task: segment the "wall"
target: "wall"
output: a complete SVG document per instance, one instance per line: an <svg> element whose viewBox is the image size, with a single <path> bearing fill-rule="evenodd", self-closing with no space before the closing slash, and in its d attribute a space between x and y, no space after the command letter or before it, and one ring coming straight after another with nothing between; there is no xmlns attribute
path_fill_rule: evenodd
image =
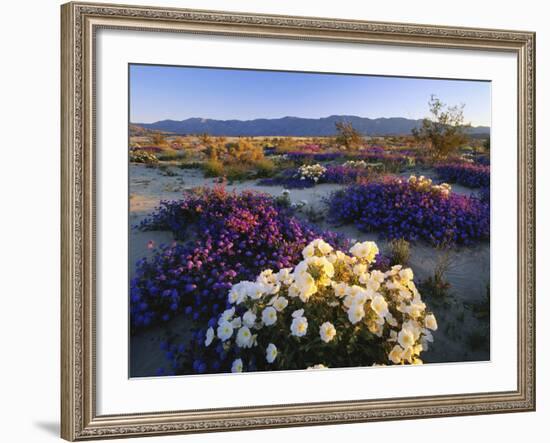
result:
<svg viewBox="0 0 550 443"><path fill-rule="evenodd" d="M59 30L59 2L55 0L29 1L4 3L2 10L3 22L1 27L0 114L2 160L0 164L0 187L2 194L1 236L0 345L3 354L0 369L0 399L3 442L55 441L58 433L59 351ZM538 327L538 409L536 413L486 416L230 433L222 434L226 442L279 441L343 441L356 438L378 441L399 438L434 440L443 439L447 442L497 440L502 442L523 441L547 431L544 420L550 414L549 397L550 383L545 376L550 368L545 342L550 336L550 326L543 316L550 307L545 285L543 264L550 262L548 225L550 208L545 190L550 190L550 176L541 169L550 161L549 140L544 122L550 120L548 79L550 75L549 58L550 36L544 2L525 0L521 3L500 1L485 2L462 0L458 5L435 1L412 2L404 0L383 2L266 0L259 2L240 0L187 0L183 1L133 0L135 4L157 3L156 5L299 15L308 15L371 20L533 30L537 32L537 48L538 166ZM217 442L222 438L219 433L199 436L154 438L146 441L172 441Z"/></svg>

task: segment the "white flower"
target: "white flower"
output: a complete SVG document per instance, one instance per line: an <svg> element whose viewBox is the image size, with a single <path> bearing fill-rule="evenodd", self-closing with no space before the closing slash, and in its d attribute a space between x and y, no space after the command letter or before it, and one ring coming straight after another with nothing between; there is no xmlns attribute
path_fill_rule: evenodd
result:
<svg viewBox="0 0 550 443"><path fill-rule="evenodd" d="M389 359L395 364L398 364L402 362L403 355L403 351L404 351L399 345L395 345L388 355Z"/></svg>
<svg viewBox="0 0 550 443"><path fill-rule="evenodd" d="M337 283L333 282L332 285L334 292L335 296L339 298L343 298L346 294L347 290L347 284L345 283Z"/></svg>
<svg viewBox="0 0 550 443"><path fill-rule="evenodd" d="M236 338L236 345L242 348L248 348L252 347L252 335L250 330L247 326L243 326L238 330Z"/></svg>
<svg viewBox="0 0 550 443"><path fill-rule="evenodd" d="M293 281L293 277L291 271L293 271L289 268L282 268L276 275L276 276L278 283L288 285L286 286L291 285Z"/></svg>
<svg viewBox="0 0 550 443"><path fill-rule="evenodd" d="M322 254L327 255L332 252L333 249L332 246L327 243L322 239L318 239L316 245L319 250Z"/></svg>
<svg viewBox="0 0 550 443"><path fill-rule="evenodd" d="M228 322L232 319L235 312L235 308L233 306L233 308L226 310L222 313L218 321L218 325L219 325L224 322Z"/></svg>
<svg viewBox="0 0 550 443"><path fill-rule="evenodd" d="M303 257L306 259L314 256L315 251L314 248L313 244L310 243L310 244L305 247L302 252Z"/></svg>
<svg viewBox="0 0 550 443"><path fill-rule="evenodd" d="M251 283L245 281L237 284L232 287L228 295L228 299L229 303L234 304L239 304L243 302L246 298L247 294L247 286Z"/></svg>
<svg viewBox="0 0 550 443"><path fill-rule="evenodd" d="M231 367L231 372L234 373L242 372L243 370L243 363L241 358L234 360Z"/></svg>
<svg viewBox="0 0 550 443"><path fill-rule="evenodd" d="M275 324L277 320L277 312L273 307L269 306L262 311L262 320L265 325L268 326Z"/></svg>
<svg viewBox="0 0 550 443"><path fill-rule="evenodd" d="M308 323L306 318L301 316L293 319L290 328L292 335L299 337L304 336L307 332Z"/></svg>
<svg viewBox="0 0 550 443"><path fill-rule="evenodd" d="M256 315L250 310L249 310L244 313L242 318L245 325L250 328L253 327L256 321Z"/></svg>
<svg viewBox="0 0 550 443"><path fill-rule="evenodd" d="M408 329L404 328L399 332L398 337L398 343L405 349L414 346L415 342L414 332Z"/></svg>
<svg viewBox="0 0 550 443"><path fill-rule="evenodd" d="M359 304L353 303L350 307L348 311L348 317L349 321L353 324L357 323L363 319L365 315L364 306L363 304Z"/></svg>
<svg viewBox="0 0 550 443"><path fill-rule="evenodd" d="M276 298L273 304L273 307L279 312L283 311L286 307L288 304L288 300L284 297L281 296Z"/></svg>
<svg viewBox="0 0 550 443"><path fill-rule="evenodd" d="M320 330L320 336L321 340L327 343L333 340L333 339L336 335L336 330L332 323L328 322L325 322L321 325Z"/></svg>
<svg viewBox="0 0 550 443"><path fill-rule="evenodd" d="M318 364L311 366L306 369L308 370L312 370L323 369L327 369L327 366L326 366L322 364Z"/></svg>
<svg viewBox="0 0 550 443"><path fill-rule="evenodd" d="M302 317L304 313L304 309L300 309L296 310L291 314L292 318L295 318Z"/></svg>
<svg viewBox="0 0 550 443"><path fill-rule="evenodd" d="M264 295L270 292L270 288L266 285L260 282L256 282L256 283L251 284L248 289L248 296L253 300L257 300L259 299Z"/></svg>
<svg viewBox="0 0 550 443"><path fill-rule="evenodd" d="M230 322L234 329L237 329L241 327L242 323L242 321L240 317L236 317Z"/></svg>
<svg viewBox="0 0 550 443"><path fill-rule="evenodd" d="M299 292L299 296L301 300L305 303L309 300L310 296L317 292L317 287L313 278L309 273L305 273L304 275L299 278L296 282Z"/></svg>
<svg viewBox="0 0 550 443"><path fill-rule="evenodd" d="M434 331L437 330L438 327L437 322L435 316L432 314L427 314L424 320L425 327Z"/></svg>
<svg viewBox="0 0 550 443"><path fill-rule="evenodd" d="M372 262L376 256L379 252L377 245L374 242L366 241L361 243L357 243L349 250L353 255L358 258L365 258L368 262Z"/></svg>
<svg viewBox="0 0 550 443"><path fill-rule="evenodd" d="M385 317L388 313L388 305L385 299L382 295L379 294L374 297L371 303L371 307L376 314L381 317Z"/></svg>
<svg viewBox="0 0 550 443"><path fill-rule="evenodd" d="M206 334L206 338L204 343L207 348L212 342L214 337L214 329L211 327L210 326L207 330Z"/></svg>
<svg viewBox="0 0 550 443"><path fill-rule="evenodd" d="M289 286L288 293L289 297L294 298L299 296L300 294L300 292L298 286L294 283Z"/></svg>
<svg viewBox="0 0 550 443"><path fill-rule="evenodd" d="M267 346L266 351L266 359L269 364L273 363L277 356L278 351L276 346L272 343L271 343Z"/></svg>
<svg viewBox="0 0 550 443"><path fill-rule="evenodd" d="M223 342L224 342L230 338L233 334L233 326L227 321L222 321L219 325L217 329L217 335L219 339Z"/></svg>
<svg viewBox="0 0 550 443"><path fill-rule="evenodd" d="M256 282L259 283L266 285L270 285L275 283L276 281L276 276L271 269L267 269L263 271L262 271L258 277L257 278Z"/></svg>
<svg viewBox="0 0 550 443"><path fill-rule="evenodd" d="M410 268L406 268L399 271L399 275L402 280L408 281L413 280L414 276L413 272Z"/></svg>

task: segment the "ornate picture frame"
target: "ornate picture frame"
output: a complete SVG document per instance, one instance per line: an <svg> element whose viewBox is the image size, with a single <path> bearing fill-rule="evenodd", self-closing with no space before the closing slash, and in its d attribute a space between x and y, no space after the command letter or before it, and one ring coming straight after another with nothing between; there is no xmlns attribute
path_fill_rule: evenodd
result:
<svg viewBox="0 0 550 443"><path fill-rule="evenodd" d="M62 212L61 381L61 436L70 441L102 438L219 431L404 419L529 411L535 410L535 33L529 32L302 17L296 17L72 2L62 6L61 72L62 76L62 168L61 186ZM96 78L94 61L96 32L100 29L108 29L303 40L453 49L470 49L513 53L517 56L518 92L517 102L518 124L518 194L517 381L517 389L512 391L468 394L248 407L166 411L134 414L131 410L119 415L97 415L96 410L96 298L96 240L95 98Z"/></svg>

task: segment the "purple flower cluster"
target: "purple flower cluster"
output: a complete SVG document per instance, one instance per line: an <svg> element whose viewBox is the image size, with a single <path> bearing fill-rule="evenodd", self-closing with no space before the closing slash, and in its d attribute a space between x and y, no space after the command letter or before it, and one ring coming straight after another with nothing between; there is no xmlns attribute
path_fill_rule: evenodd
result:
<svg viewBox="0 0 550 443"><path fill-rule="evenodd" d="M353 223L364 232L378 231L390 238L404 238L410 241L425 240L435 245L470 244L489 239L490 217L489 204L474 196L465 196L452 193L447 196L434 191L417 189L409 183L396 180L387 180L355 185L333 194L329 201L329 216L332 221L344 224Z"/></svg>
<svg viewBox="0 0 550 443"><path fill-rule="evenodd" d="M309 152L296 151L292 152L285 154L288 159L296 162L307 161L318 162L333 161L339 158L342 158L345 154L342 152L324 152L320 153L316 152Z"/></svg>
<svg viewBox="0 0 550 443"><path fill-rule="evenodd" d="M488 187L490 183L490 167L481 164L471 163L464 163L455 162L451 163L444 163L435 166L435 169L440 179L452 183L456 183L473 188Z"/></svg>
<svg viewBox="0 0 550 443"><path fill-rule="evenodd" d="M474 157L474 161L475 163L480 165L489 166L490 164L490 157L487 155L478 155Z"/></svg>
<svg viewBox="0 0 550 443"><path fill-rule="evenodd" d="M289 210L276 205L272 197L263 194L248 192L238 194L227 192L222 186L211 189L206 188L179 201L164 201L154 214L140 224L139 228L145 230L170 230L178 240L183 240L192 234L195 240L184 243L177 243L159 248L151 260L142 259L137 263L135 277L131 280L130 293L131 321L134 329L169 320L175 316L184 313L194 320L208 320L215 317L226 308L228 288L236 281L252 279L264 269L270 268L275 271L285 267L290 267L299 261L302 248L314 238L321 237L334 246L338 246L343 242L336 233L321 232L293 217Z"/></svg>

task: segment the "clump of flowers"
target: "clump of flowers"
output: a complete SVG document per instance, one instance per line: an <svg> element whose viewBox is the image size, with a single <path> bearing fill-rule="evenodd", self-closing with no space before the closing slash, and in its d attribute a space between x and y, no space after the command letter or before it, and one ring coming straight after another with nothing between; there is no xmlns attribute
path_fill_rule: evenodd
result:
<svg viewBox="0 0 550 443"><path fill-rule="evenodd" d="M344 190L335 192L329 199L329 218L334 222L343 224L352 223L365 232L377 231L392 239L402 238L408 241L425 240L437 246L460 244L467 245L489 239L490 229L490 212L489 203L474 196L465 196L452 193L448 186L432 184L428 179L416 178L405 181L389 178L350 186Z"/></svg>
<svg viewBox="0 0 550 443"><path fill-rule="evenodd" d="M306 176L302 176L299 172L290 171L286 171L277 177L261 180L258 184L266 186L284 186L288 188L296 188L300 189L313 187L317 184L329 183L340 184L350 184L355 183L361 179L369 177L369 171L365 168L350 167L342 165L330 165L325 168L324 174L316 180Z"/></svg>
<svg viewBox="0 0 550 443"><path fill-rule="evenodd" d="M411 175L408 180L409 185L414 189L418 190L422 192L432 192L438 194L440 194L444 197L448 197L451 192L451 187L448 183L444 183L437 185L433 184L432 180L423 176L416 177L415 175Z"/></svg>
<svg viewBox="0 0 550 443"><path fill-rule="evenodd" d="M194 363L177 367L174 372L183 372L191 366L194 372L236 372L261 370L298 369L423 363L420 356L433 340L432 331L438 330L435 316L428 311L413 281L413 270L397 265L385 272L373 268L379 252L376 243L367 241L353 245L347 254L334 248L322 239L314 239L302 251L302 260L293 268L283 268L276 272L266 268L253 280L240 281L232 285L227 294L229 306L200 336L201 344L180 361L176 359L176 366L186 361Z"/></svg>
<svg viewBox="0 0 550 443"><path fill-rule="evenodd" d="M225 309L227 302L226 294L233 282L253 278L264 268L277 270L294 265L299 259L302 248L314 238L321 236L334 247L342 241L335 233L322 232L293 217L290 209L276 205L273 198L264 194L249 192L240 194L229 192L222 187L200 189L178 201L163 201L158 209L138 227L143 230L160 230L171 231L177 240L183 241L191 236L194 240L160 247L151 259L142 259L136 265L135 277L131 280L130 291L131 321L134 329L169 320L183 313L195 320L208 321Z"/></svg>
<svg viewBox="0 0 550 443"><path fill-rule="evenodd" d="M439 177L444 180L460 184L467 187L474 188L482 188L490 186L490 166L476 163L458 162L453 162L436 165L435 169Z"/></svg>
<svg viewBox="0 0 550 443"><path fill-rule="evenodd" d="M158 158L151 152L144 150L134 149L129 152L129 161L135 163L154 164L158 163Z"/></svg>
<svg viewBox="0 0 550 443"><path fill-rule="evenodd" d="M320 178L324 175L326 171L326 167L319 164L314 164L312 165L303 165L298 168L298 173L300 180L310 180L316 183L320 180Z"/></svg>
<svg viewBox="0 0 550 443"><path fill-rule="evenodd" d="M363 160L350 160L343 163L342 167L343 166L347 168L367 168L368 164Z"/></svg>

